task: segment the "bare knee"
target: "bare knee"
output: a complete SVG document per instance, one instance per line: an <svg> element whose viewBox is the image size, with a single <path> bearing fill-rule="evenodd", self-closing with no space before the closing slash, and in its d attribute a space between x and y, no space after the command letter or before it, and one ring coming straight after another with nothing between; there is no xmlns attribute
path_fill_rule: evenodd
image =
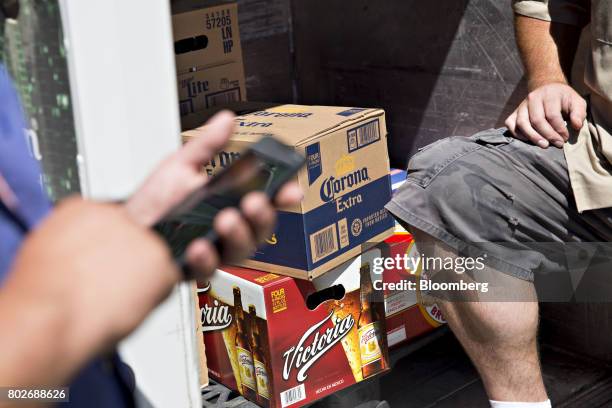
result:
<svg viewBox="0 0 612 408"><path fill-rule="evenodd" d="M509 302L500 302L498 297L494 296L484 301L451 300L449 296L434 297L450 327L479 371L490 399L505 401L544 401L547 397L541 374L537 349L537 332L539 316L537 298L532 283L505 274L493 268L487 267L484 275L479 278L493 279L501 285L498 294L505 296L505 292L518 293L521 301ZM436 257L457 256L456 251L422 231L414 229L413 233L420 253L428 257ZM460 279L470 279L466 275Z"/></svg>
<svg viewBox="0 0 612 408"><path fill-rule="evenodd" d="M441 299L436 300L451 328L457 334L479 343L506 343L523 344L535 341L538 324L538 304L532 283L509 276L488 267L486 271L491 280L494 276L496 283L509 293L522 293L518 298L524 301L510 302L500 302L494 297L489 298L485 301L453 301ZM413 228L412 232L420 253L428 257L457 257L456 251L441 241L418 229ZM466 275L460 279L470 279ZM501 298L506 298L502 293Z"/></svg>
<svg viewBox="0 0 612 408"><path fill-rule="evenodd" d="M441 302L439 305L447 321L458 337L463 337L468 341L482 344L513 345L520 347L535 342L538 328L538 302Z"/></svg>

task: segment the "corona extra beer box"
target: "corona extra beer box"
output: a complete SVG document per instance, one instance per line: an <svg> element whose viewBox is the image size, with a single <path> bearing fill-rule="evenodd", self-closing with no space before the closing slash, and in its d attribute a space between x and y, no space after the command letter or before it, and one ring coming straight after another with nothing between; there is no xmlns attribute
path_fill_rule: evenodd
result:
<svg viewBox="0 0 612 408"><path fill-rule="evenodd" d="M395 289L383 288L384 298L387 340L390 348L398 347L432 331L446 323L437 304L428 304L424 303L417 286L415 290ZM412 259L417 259L420 255L411 234L399 232L385 241L387 245L389 257L393 257L406 255ZM383 282L387 284L405 281L417 282L421 274L421 269L413 270L393 267L395 268L385 268L383 272Z"/></svg>
<svg viewBox="0 0 612 408"><path fill-rule="evenodd" d="M205 8L173 15L173 30L175 57L178 80L178 88L181 116L222 104L246 100L245 78L236 4L226 4L220 6Z"/></svg>
<svg viewBox="0 0 612 408"><path fill-rule="evenodd" d="M388 349L384 333L384 306L382 301L377 302L373 289L373 275L370 268L370 258L382 252L374 247L366 254L350 261L313 281L309 281L238 267L227 267L217 271L209 283L199 289L199 301L210 376L263 407L299 407L389 370Z"/></svg>
<svg viewBox="0 0 612 408"><path fill-rule="evenodd" d="M206 172L213 174L230 165L243 150L266 134L272 134L306 156L307 163L295 177L305 195L300 205L279 211L276 231L251 259L245 261L240 266L306 279L312 279L358 255L362 250L361 245L367 242L381 242L393 233L394 220L384 207L391 197L385 118L383 109L289 105L282 105L236 117L236 129L229 145L206 165ZM183 131L183 141L202 134L196 130ZM204 112L200 124L206 119Z"/></svg>

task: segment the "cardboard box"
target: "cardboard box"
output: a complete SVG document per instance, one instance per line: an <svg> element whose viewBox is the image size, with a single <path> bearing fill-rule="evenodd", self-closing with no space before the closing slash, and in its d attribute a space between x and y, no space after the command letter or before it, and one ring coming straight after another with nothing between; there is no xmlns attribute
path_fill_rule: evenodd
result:
<svg viewBox="0 0 612 408"><path fill-rule="evenodd" d="M264 407L299 407L388 370L389 366L388 348L384 337L384 307L382 302L374 302L371 290L373 275L368 266L369 258L382 252L375 247L368 255L361 256L335 269L311 282L237 267L230 267L218 270L207 286L200 288L199 299L210 375L223 384L238 391L248 399Z"/></svg>
<svg viewBox="0 0 612 408"><path fill-rule="evenodd" d="M384 302L385 308L387 341L390 348L398 347L434 330L446 323L437 304L424 304L418 290L391 290L384 288ZM410 257L419 257L419 253L411 234L401 232L386 240L389 257L402 256L406 253ZM421 274L421 270L413 271L408 269L388 268L383 271L383 283L395 283L405 280L417 282Z"/></svg>
<svg viewBox="0 0 612 408"><path fill-rule="evenodd" d="M305 194L300 206L279 210L276 230L264 247L260 247L252 259L244 261L243 266L304 279L312 279L356 256L362 251L361 245L368 242L380 242L393 233L394 219L383 207L391 199L391 192L384 111L379 109L289 105L282 105L235 118L237 125L229 145L206 165L206 172L213 174L230 164L243 150L266 134L272 134L307 157L307 163L295 178ZM184 142L201 134L196 131L184 131L183 136Z"/></svg>
<svg viewBox="0 0 612 408"><path fill-rule="evenodd" d="M264 102L242 101L238 101L212 107L196 113L186 115L181 118L181 130L184 131L195 129L201 126L213 116L217 113L223 110L228 110L232 112L237 116L241 116L258 111L262 111L271 108L277 107L284 104Z"/></svg>
<svg viewBox="0 0 612 408"><path fill-rule="evenodd" d="M245 79L236 4L227 4L173 15L173 33L175 44L175 55L181 116L222 104L246 100Z"/></svg>

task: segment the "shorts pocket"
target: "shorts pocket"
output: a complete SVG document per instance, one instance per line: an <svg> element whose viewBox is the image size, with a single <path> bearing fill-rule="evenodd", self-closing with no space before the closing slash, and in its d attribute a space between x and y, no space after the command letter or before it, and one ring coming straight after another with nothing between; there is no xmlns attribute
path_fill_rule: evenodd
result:
<svg viewBox="0 0 612 408"><path fill-rule="evenodd" d="M506 145L513 142L515 138L508 134L507 128L501 128L499 129L491 129L486 131L480 132L476 134L469 137L476 142L485 145Z"/></svg>
<svg viewBox="0 0 612 408"><path fill-rule="evenodd" d="M413 183L425 188L429 186L437 176L453 162L483 147L472 138L455 136L440 140L428 146L413 156L409 162L407 172L407 182Z"/></svg>

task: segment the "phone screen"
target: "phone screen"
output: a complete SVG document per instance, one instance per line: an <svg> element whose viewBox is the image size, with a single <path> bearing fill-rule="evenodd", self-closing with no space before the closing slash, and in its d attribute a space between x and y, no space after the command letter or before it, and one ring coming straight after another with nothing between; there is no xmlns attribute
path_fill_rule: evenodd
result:
<svg viewBox="0 0 612 408"><path fill-rule="evenodd" d="M274 184L274 180L283 175L283 169L276 164L266 162L260 157L251 151L247 151L238 159L220 173L212 177L204 187L192 195L168 214L155 228L169 244L175 258L181 257L191 241L200 237L206 237L212 229L213 221L218 212L227 207L239 207L242 197L251 191L261 191L273 194L270 190Z"/></svg>
<svg viewBox="0 0 612 408"><path fill-rule="evenodd" d="M177 262L182 265L186 262L183 256L186 249L193 240L202 237L210 240L216 244L216 236L212 227L217 213L227 207L239 207L243 197L251 191L262 191L271 199L281 186L295 176L305 162L305 158L293 148L283 144L270 135L265 135L241 154L239 158L208 180L208 183L166 214L161 221L153 227L168 243Z"/></svg>

